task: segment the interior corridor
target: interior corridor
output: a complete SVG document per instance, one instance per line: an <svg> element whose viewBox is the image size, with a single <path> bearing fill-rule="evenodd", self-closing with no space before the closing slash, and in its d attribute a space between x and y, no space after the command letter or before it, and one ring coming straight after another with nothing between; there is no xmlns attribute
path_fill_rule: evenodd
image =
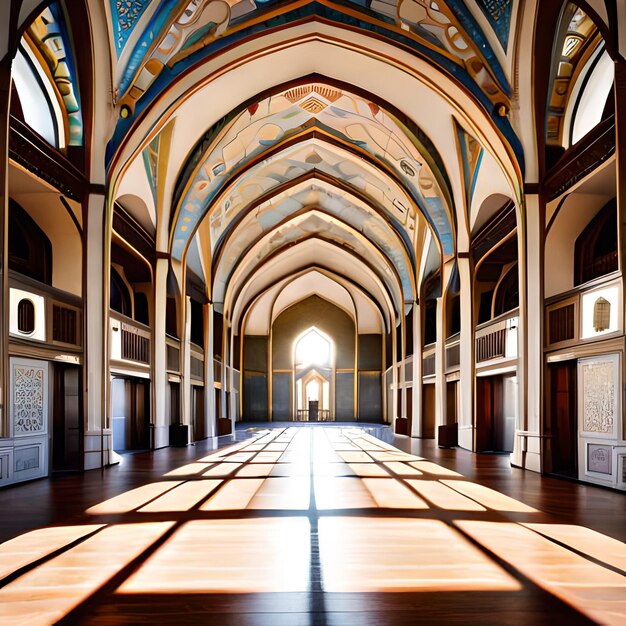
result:
<svg viewBox="0 0 626 626"><path fill-rule="evenodd" d="M507 496L507 475L517 471L500 463L501 457L437 450L431 443L396 437L395 443L407 449L425 448L421 454L400 450L360 427L314 427L260 428L239 434L248 438L207 454L202 446L126 456L121 467L16 487L0 493L2 511L31 507L35 524L54 511L46 527L19 531L2 515L2 537L12 537L0 545L0 622L7 624L83 623L88 624L182 623L231 624L412 624L416 623L545 624L624 623L626 616L626 548L623 541L625 510L618 505L621 494L533 475L512 482L522 497ZM562 510L547 512L537 506L545 491L545 499ZM581 525L586 510L598 525ZM70 493L73 505L60 506ZM486 485L501 483L501 491Z"/></svg>

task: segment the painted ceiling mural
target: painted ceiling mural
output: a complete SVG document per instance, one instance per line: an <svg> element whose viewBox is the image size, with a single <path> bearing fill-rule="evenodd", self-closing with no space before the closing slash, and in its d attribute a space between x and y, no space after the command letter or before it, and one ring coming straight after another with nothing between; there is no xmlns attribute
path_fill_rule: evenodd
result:
<svg viewBox="0 0 626 626"><path fill-rule="evenodd" d="M50 78L50 83L55 87L62 110L68 135L66 139L69 146L80 146L83 142L83 124L76 68L70 34L67 29L64 14L58 3L53 2L44 9L35 19L22 38L22 45L28 45L40 62L42 68Z"/></svg>
<svg viewBox="0 0 626 626"><path fill-rule="evenodd" d="M378 277L387 287L390 293L397 293L397 283L388 259L378 251L360 234L333 218L314 210L295 217L274 232L264 235L240 261L233 273L233 282L229 281L225 284L216 284L213 296L216 301L222 301L227 283L230 290L235 285L247 282L246 278L258 269L259 265L276 251L287 248L305 238L315 238L334 243L344 250L350 250L360 259L366 260ZM409 292L403 294L406 301L411 301L412 288L409 283ZM397 304L403 301L399 296Z"/></svg>
<svg viewBox="0 0 626 626"><path fill-rule="evenodd" d="M306 181L266 202L255 210L248 213L237 227L237 237L231 237L220 255L216 269L215 296L219 295L220 285L225 286L228 282L229 273L254 242L280 225L292 216L298 215L305 209L316 207L326 216L340 221L345 224L350 224L352 228L374 244L391 261L399 275L405 297L409 298L413 291L411 263L412 249L405 247L399 239L401 235L367 204L343 191L323 181ZM281 242L280 237L274 237L269 241L274 251Z"/></svg>
<svg viewBox="0 0 626 626"><path fill-rule="evenodd" d="M514 0L476 0L477 4L488 20L493 30L506 53L508 46Z"/></svg>
<svg viewBox="0 0 626 626"><path fill-rule="evenodd" d="M563 125L566 107L578 74L598 46L602 45L602 38L596 26L589 16L576 5L569 2L564 9L562 18L567 25L560 40L555 43L561 47L560 53L555 51L555 58L553 64L552 89L549 97L546 138L549 143L563 145Z"/></svg>
<svg viewBox="0 0 626 626"><path fill-rule="evenodd" d="M320 171L362 190L376 202L381 203L397 220L406 225L409 218L415 219L411 204L416 204L435 230L446 256L454 252L453 231L448 190L443 191L437 179L444 180L440 172L434 173L410 132L377 105L335 88L317 84L306 84L285 91L253 104L224 126L220 126L218 135L205 149L205 140L199 143L179 184L175 199L178 212L173 234L172 251L175 258L181 258L187 241L198 223L210 209L211 240L213 248L229 221L255 199L274 187L313 170ZM404 193L391 187L383 180L379 171L365 160L346 151L332 150L330 144L305 141L281 152L244 172L226 194L222 193L226 185L251 162L269 149L313 126L363 151L389 167L414 201L407 201Z"/></svg>
<svg viewBox="0 0 626 626"><path fill-rule="evenodd" d="M338 5L329 0L297 2L277 0L111 0L113 46L124 65L116 71L119 77L114 96L120 115L118 126L108 151L109 160L138 113L163 92L177 76L193 65L243 38L266 32L269 28L280 27L291 21L317 16L381 35L420 53L452 75L476 96L491 113L510 109L510 85L487 39L463 0L348 0ZM501 39L509 27L512 1L482 0L479 4ZM519 154L518 141L505 115L498 114L494 120ZM143 26L137 33L133 32L139 23Z"/></svg>
<svg viewBox="0 0 626 626"><path fill-rule="evenodd" d="M482 145L471 135L455 120L454 120L459 152L461 158L463 186L466 211L469 217L474 192L484 152Z"/></svg>
<svg viewBox="0 0 626 626"><path fill-rule="evenodd" d="M111 0L111 9L113 36L116 52L118 56L123 50L139 19L152 2L152 0Z"/></svg>
<svg viewBox="0 0 626 626"><path fill-rule="evenodd" d="M160 139L161 135L157 135L144 149L142 153L146 174L155 205L157 201L158 167L158 160Z"/></svg>

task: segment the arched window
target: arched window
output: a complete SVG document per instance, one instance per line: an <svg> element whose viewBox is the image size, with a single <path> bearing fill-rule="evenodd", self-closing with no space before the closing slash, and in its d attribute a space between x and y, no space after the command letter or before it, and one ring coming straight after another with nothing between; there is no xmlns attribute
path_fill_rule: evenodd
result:
<svg viewBox="0 0 626 626"><path fill-rule="evenodd" d="M332 349L331 342L316 329L312 328L298 339L295 346L295 363L297 368L305 368L311 366L330 367L332 356Z"/></svg>
<svg viewBox="0 0 626 626"><path fill-rule="evenodd" d="M459 333L461 329L460 295L453 295L449 301L448 320L449 324L448 337L452 336Z"/></svg>
<svg viewBox="0 0 626 626"><path fill-rule="evenodd" d="M177 314L176 298L168 296L166 300L166 334L167 334L173 337L178 337ZM221 343L220 346L221 349Z"/></svg>
<svg viewBox="0 0 626 626"><path fill-rule="evenodd" d="M18 303L17 312L17 322L18 330L23 333L28 334L32 333L35 329L35 308L31 299L24 298Z"/></svg>
<svg viewBox="0 0 626 626"><path fill-rule="evenodd" d="M616 201L612 200L592 219L576 240L575 249L575 285L579 285L618 270L617 240Z"/></svg>
<svg viewBox="0 0 626 626"><path fill-rule="evenodd" d="M518 265L516 264L510 268L501 281L497 288L494 298L494 317L515 309L519 306L519 288Z"/></svg>
<svg viewBox="0 0 626 626"><path fill-rule="evenodd" d="M52 285L52 247L50 241L43 231L21 206L11 199L9 205L9 234L8 241L9 269L49 285Z"/></svg>
<svg viewBox="0 0 626 626"><path fill-rule="evenodd" d="M129 291L121 276L115 268L111 267L110 292L110 308L126 316L131 317L132 315L131 296Z"/></svg>

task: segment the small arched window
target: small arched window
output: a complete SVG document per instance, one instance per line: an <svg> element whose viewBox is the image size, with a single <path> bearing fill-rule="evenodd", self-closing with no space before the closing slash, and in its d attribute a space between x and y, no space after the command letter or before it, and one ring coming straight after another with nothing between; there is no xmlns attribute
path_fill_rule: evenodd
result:
<svg viewBox="0 0 626 626"><path fill-rule="evenodd" d="M424 345L428 345L436 342L437 334L437 313L436 315L437 304L435 299L425 301L424 324Z"/></svg>
<svg viewBox="0 0 626 626"><path fill-rule="evenodd" d="M17 324L19 332L26 334L30 334L34 332L35 328L35 308L31 299L24 298L19 301L17 309Z"/></svg>

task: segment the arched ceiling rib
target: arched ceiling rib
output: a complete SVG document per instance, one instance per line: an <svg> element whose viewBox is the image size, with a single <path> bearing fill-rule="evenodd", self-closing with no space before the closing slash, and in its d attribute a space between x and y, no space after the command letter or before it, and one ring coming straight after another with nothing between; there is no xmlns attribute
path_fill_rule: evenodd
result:
<svg viewBox="0 0 626 626"><path fill-rule="evenodd" d="M173 261L184 261L195 273L204 268L209 298L234 322L269 286L315 265L359 285L385 316L397 317L416 297L416 274L454 256L457 244L457 216L468 188L472 193L489 174L502 172L499 185L518 197L521 164L519 145L505 118L493 117L496 103L509 108L501 82L473 47L481 36L466 37L472 20L459 21L446 3L406 0L395 11L398 25L391 28L400 39L420 40L430 53L416 55L412 45L366 33L361 22L348 29L334 21L320 22L314 13L333 4L322 0L317 3L301 2L314 14L297 24L285 19L280 29L264 28L231 47L248 25L247 21L227 43L232 22L227 20L223 48L215 37L214 22L192 41L186 36L217 10L217 2L194 2L189 14L180 13L188 25L170 42L171 64L145 64L130 82L147 79L145 91L119 93L119 103L131 105L109 148L114 191L130 172L128 154L140 159L151 189L155 189L155 162L160 162L158 134L165 123L174 128L168 141L167 171L180 173L160 180L159 224L167 220ZM456 125L460 124L484 153L472 171L460 159ZM143 33L131 31L118 59L128 61ZM147 52L148 58L165 41L160 30ZM154 20L151 6L141 20ZM457 68L440 65L437 54ZM161 94L158 100L151 98L157 87ZM131 128L135 136L123 136Z"/></svg>
<svg viewBox="0 0 626 626"><path fill-rule="evenodd" d="M290 215L301 211L308 207L318 207L351 223L359 230L366 234L370 228L383 229L387 235L383 239L391 237L408 258L411 266L414 259L413 241L416 222L414 217L409 216L404 226L391 212L393 204L388 205L388 212L372 197L352 187L344 181L327 175L323 171L311 170L262 196L257 200L249 204L246 211L230 221L216 242L214 253L216 264L220 262L233 235L243 229L252 229L259 232L268 230Z"/></svg>
<svg viewBox="0 0 626 626"><path fill-rule="evenodd" d="M454 253L454 228L448 179L440 159L430 141L423 133L415 134L373 102L327 84L305 83L253 103L231 120L223 120L205 134L188 159L175 192L176 213L173 228L172 254L176 258L182 258L188 237L207 211L211 211L211 224L223 224L246 200L253 199L255 188L260 193L267 192L270 185L284 182L291 176L315 169L320 169L337 178L382 187L374 182L384 167L402 185L412 204L417 205L434 228L446 256ZM299 139L299 135L316 128L327 137L325 144L337 138L346 150L357 154L344 154L342 162L330 159L313 145L305 156L298 146L295 154L277 152L280 146ZM388 199L404 224L412 212L407 202L401 200L397 192ZM248 163L257 163L262 160L264 181L251 179L255 170L246 171ZM268 167L267 152L272 153L273 168ZM223 191L230 183L232 194ZM369 157L369 168L362 157Z"/></svg>
<svg viewBox="0 0 626 626"><path fill-rule="evenodd" d="M236 286L232 280L227 287L223 308L225 314L234 321L238 319L246 305L272 285L281 280L297 274L312 267L316 267L323 271L342 276L346 280L360 287L370 298L379 303L381 310L398 313L403 307L399 288L392 292L362 260L335 244L316 238L310 238L291 248L285 248L269 259L264 265L256 267L243 283Z"/></svg>
<svg viewBox="0 0 626 626"><path fill-rule="evenodd" d="M277 205L270 204L247 213L215 260L213 297L217 302L223 299L223 290L231 273L242 257L264 238L268 240L273 249L285 244L285 232L290 222L298 219L301 223L304 217L314 214L327 225L325 236L347 243L342 232L335 232L340 228L350 233L350 239L357 237L372 243L374 251L387 257L401 280L405 297L412 297L415 293L412 264L402 241L385 220L365 204L335 193L332 187L328 188L316 181L304 181L296 192L292 188ZM303 236L311 232L311 224L300 224Z"/></svg>
<svg viewBox="0 0 626 626"><path fill-rule="evenodd" d="M360 271L366 271L373 274L391 295L397 311L402 311L404 300L411 300L403 292L401 280L388 258L375 249L371 243L354 231L318 212L310 212L287 222L284 228L261 239L241 260L230 275L227 284L216 285L215 302L228 301L227 294L241 288L258 271L265 271L265 267L272 259L282 256L284 265L283 271L289 271L297 258L301 248L307 249L314 245L319 245L318 256L327 248L341 250L342 256L339 267L344 274L348 269L348 261Z"/></svg>
<svg viewBox="0 0 626 626"><path fill-rule="evenodd" d="M207 60L207 67L192 67L173 93L166 92L133 126L134 132L125 138L111 165L110 173L114 183L132 158L133 151L143 148L169 120L176 118L176 130L172 137L169 170L176 171L181 167L191 144L197 140L198 132L214 125L251 98L251 94L267 93L294 80L301 82L303 76L315 76L338 85L347 80L355 84L352 90L365 90L368 94L383 93L394 111L400 111L414 127L427 129L432 143L447 169L455 205L463 198L459 186L458 161L452 117L456 116L484 147L491 152L512 186L512 195L519 197L520 168L523 168L519 140L509 132L503 133L492 116L485 113L469 93L433 66L403 50L356 31L341 31L342 41L333 36L337 28L318 24L302 24L265 36L263 42L246 42L218 58ZM173 184L168 184L167 195L174 194Z"/></svg>
<svg viewBox="0 0 626 626"><path fill-rule="evenodd" d="M297 302L313 294L322 295L346 309L352 308L357 321L358 333L382 333L391 327L392 312L385 308L385 303L380 303L367 294L358 286L343 277L316 266L301 270L290 276L280 279L254 298L237 307L237 313L233 319L234 332L239 333L239 322L242 318L244 322L241 332L247 334L269 334L271 324L280 313Z"/></svg>

